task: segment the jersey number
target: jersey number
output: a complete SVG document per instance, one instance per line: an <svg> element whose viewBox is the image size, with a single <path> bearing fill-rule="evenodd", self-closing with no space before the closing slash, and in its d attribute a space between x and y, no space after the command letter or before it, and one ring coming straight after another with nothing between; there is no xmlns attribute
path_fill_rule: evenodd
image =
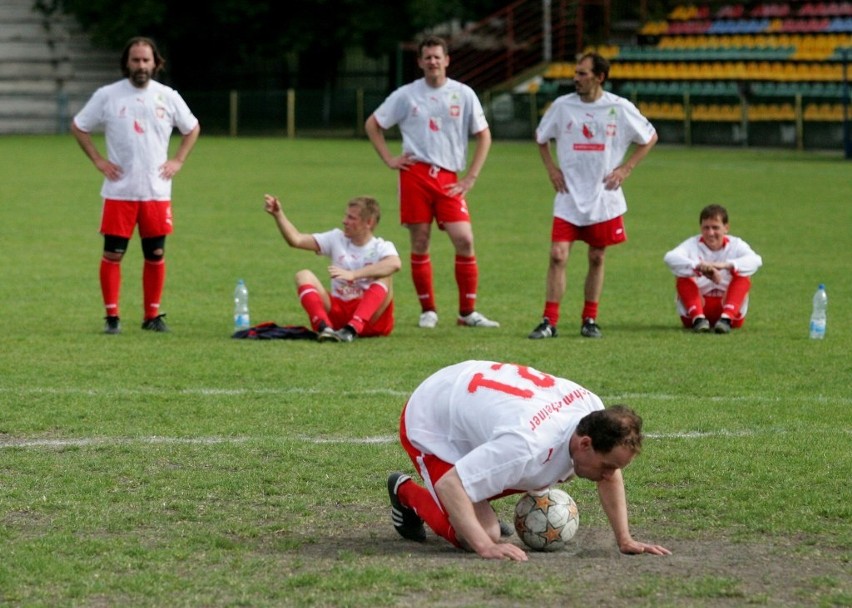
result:
<svg viewBox="0 0 852 608"><path fill-rule="evenodd" d="M487 378L484 374L477 372L471 379L468 385L468 392L474 393L481 388L485 389L494 390L522 398L532 398L535 394L532 389L514 385ZM516 371L521 380L532 383L536 388L547 388L553 386L555 383L553 376L532 370L529 367L517 365L511 365ZM492 369L498 370L506 364L497 363L492 365Z"/></svg>

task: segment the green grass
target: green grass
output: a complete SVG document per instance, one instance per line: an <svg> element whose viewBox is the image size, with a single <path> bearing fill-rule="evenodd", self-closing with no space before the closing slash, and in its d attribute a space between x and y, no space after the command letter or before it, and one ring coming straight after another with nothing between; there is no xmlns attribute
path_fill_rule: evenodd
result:
<svg viewBox="0 0 852 608"><path fill-rule="evenodd" d="M448 238L436 231L432 248L441 323L433 332L416 328L418 310L406 267L397 279L397 328L391 337L345 345L231 340L232 290L238 277L249 284L252 322L306 323L292 286L293 272L306 267L324 273L324 259L286 248L262 205L265 191L279 195L296 226L311 232L339 225L347 198L372 193L384 206L378 234L394 241L407 259L407 235L397 223L396 176L382 166L367 142L202 138L174 186L175 233L167 242L168 275L163 309L174 332L157 336L141 331L141 253L135 236L123 265L122 336L103 336L97 270L100 257L98 175L70 137L2 137L0 240L3 246L0 374L0 606L515 605L533 600L570 604L597 598L600 605L852 605L849 571L852 404L850 400L852 165L835 155L658 147L627 182L629 242L609 251L600 320L606 338L592 342L578 337L586 250L578 244L571 263L558 340L526 340L542 311L553 194L533 144L497 142L470 200L480 267L480 310L503 324L497 331L454 327L456 294ZM535 556L529 565L484 562L432 539L424 548L401 541L389 525L385 481L388 471L412 467L393 439L406 395L434 370L470 357L521 362L580 382L611 403L626 402L643 414L649 436L643 453L625 473L634 534L673 547L671 560L618 560L591 483L579 480L566 487L581 507L581 532L597 532L603 557ZM746 328L729 336L695 336L681 330L673 306L673 278L662 262L664 252L697 230L699 209L714 201L729 207L732 233L746 238L765 260L753 286ZM818 282L826 283L830 300L827 339L819 343L806 338L811 298ZM755 546L777 551L781 583L752 576L761 564L740 558ZM718 570L699 571L710 547L722 554ZM513 501L500 501L501 514L510 512Z"/></svg>

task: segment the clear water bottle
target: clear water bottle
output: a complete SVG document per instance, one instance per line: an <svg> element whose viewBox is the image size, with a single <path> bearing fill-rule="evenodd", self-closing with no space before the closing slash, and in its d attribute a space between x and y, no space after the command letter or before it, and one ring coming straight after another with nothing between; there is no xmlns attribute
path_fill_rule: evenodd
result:
<svg viewBox="0 0 852 608"><path fill-rule="evenodd" d="M237 331L245 330L250 328L250 320L248 300L248 290L243 279L239 279L236 285L234 296L234 330Z"/></svg>
<svg viewBox="0 0 852 608"><path fill-rule="evenodd" d="M813 298L813 307L810 319L810 324L809 337L812 339L821 339L825 338L827 320L827 316L826 312L828 299L824 284L820 284Z"/></svg>

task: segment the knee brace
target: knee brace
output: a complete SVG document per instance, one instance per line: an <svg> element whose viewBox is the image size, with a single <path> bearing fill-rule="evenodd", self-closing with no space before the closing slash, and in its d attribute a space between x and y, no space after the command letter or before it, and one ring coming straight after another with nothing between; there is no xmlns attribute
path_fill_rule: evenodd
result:
<svg viewBox="0 0 852 608"><path fill-rule="evenodd" d="M104 252L113 253L122 255L126 252L129 241L129 239L127 238L110 235L104 235Z"/></svg>
<svg viewBox="0 0 852 608"><path fill-rule="evenodd" d="M166 236L154 237L144 238L141 240L144 259L153 262L157 262L163 259L165 251L164 249Z"/></svg>

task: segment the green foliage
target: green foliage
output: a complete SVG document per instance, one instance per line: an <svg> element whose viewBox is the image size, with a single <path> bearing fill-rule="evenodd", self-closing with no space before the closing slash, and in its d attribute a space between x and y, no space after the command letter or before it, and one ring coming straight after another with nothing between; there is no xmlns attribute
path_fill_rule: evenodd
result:
<svg viewBox="0 0 852 608"><path fill-rule="evenodd" d="M0 236L5 251L0 307L6 320L0 366L0 604L14 606L95 605L171 606L512 605L533 601L599 605L849 605L850 507L850 341L852 286L847 277L850 215L849 163L832 156L763 151L657 148L627 181L629 242L610 250L600 320L605 337L597 342L578 337L586 249L579 244L572 253L559 339L539 341L525 339L541 314L553 195L533 144L497 142L470 199L481 272L479 309L503 324L494 331L454 326L456 296L449 239L436 229L432 247L441 324L432 332L416 328L418 309L406 267L396 279L397 327L392 336L345 345L231 340L231 294L238 277L249 284L253 322L306 323L291 280L300 267L324 274L325 259L287 248L263 208L264 192L280 195L293 222L307 232L338 225L349 197L374 194L385 208L378 232L408 256L407 235L397 222L396 179L376 158L367 142L202 138L174 185L175 234L167 240L168 278L163 306L173 333L156 336L140 330L142 257L135 237L123 264L122 335L103 336L97 270L100 178L70 137L9 137L2 139ZM533 555L528 565L485 562L432 538L424 546L402 542L389 525L385 479L389 471L412 469L394 437L405 396L432 371L468 357L521 362L578 381L611 403L626 402L643 414L648 437L643 453L625 472L634 535L672 547L671 559L618 558L592 483L578 480L565 487L581 507L580 549L574 554ZM673 278L661 261L665 251L698 229L698 210L713 201L730 210L732 232L749 240L766 264L755 277L748 323L730 336L693 335L680 329L673 305ZM819 281L828 284L829 333L822 343L806 339L811 296ZM515 501L503 500L496 507L507 518Z"/></svg>

